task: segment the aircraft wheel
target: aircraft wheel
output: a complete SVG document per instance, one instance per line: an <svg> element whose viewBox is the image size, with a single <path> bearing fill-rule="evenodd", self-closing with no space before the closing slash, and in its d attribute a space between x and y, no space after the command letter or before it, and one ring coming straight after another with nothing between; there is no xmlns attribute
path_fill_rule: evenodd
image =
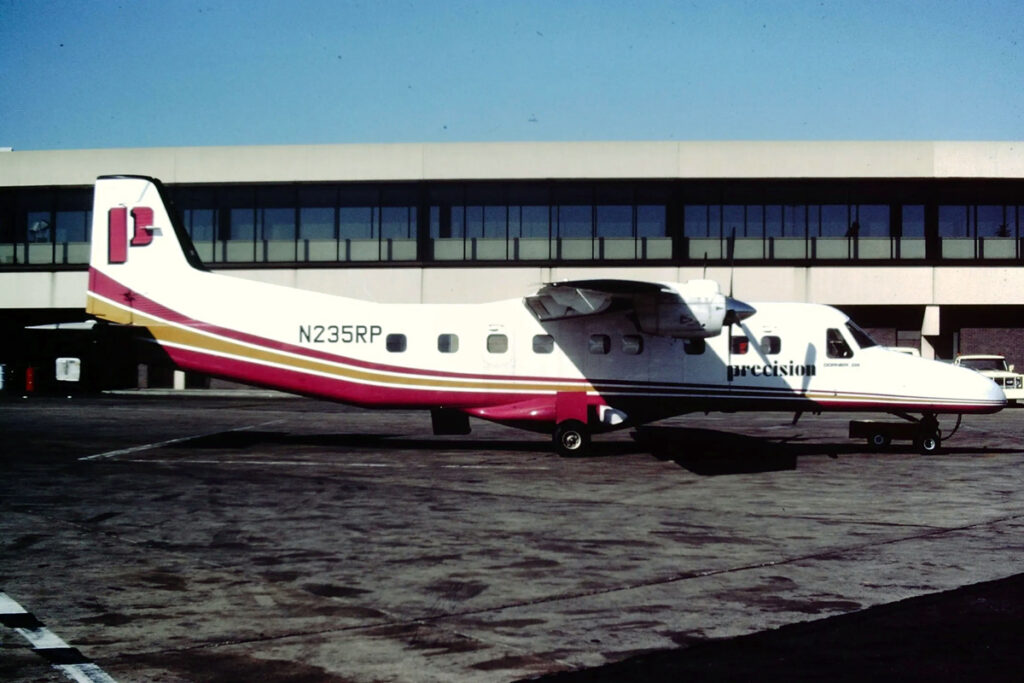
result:
<svg viewBox="0 0 1024 683"><path fill-rule="evenodd" d="M930 455L939 452L941 445L941 439L937 433L927 433L918 436L915 440L915 445L918 451L925 455Z"/></svg>
<svg viewBox="0 0 1024 683"><path fill-rule="evenodd" d="M553 434L553 441L558 454L565 457L577 457L585 454L589 445L590 437L589 431L584 423L576 420L567 420L557 425Z"/></svg>
<svg viewBox="0 0 1024 683"><path fill-rule="evenodd" d="M882 432L873 432L867 439L868 446L875 450L882 450L888 447L891 443L891 438L889 435Z"/></svg>

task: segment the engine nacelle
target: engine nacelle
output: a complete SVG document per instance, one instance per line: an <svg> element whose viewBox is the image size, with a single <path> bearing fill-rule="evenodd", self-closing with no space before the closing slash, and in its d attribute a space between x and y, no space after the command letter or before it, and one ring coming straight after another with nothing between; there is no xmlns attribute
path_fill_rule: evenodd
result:
<svg viewBox="0 0 1024 683"><path fill-rule="evenodd" d="M638 324L643 333L680 338L703 338L717 336L725 323L728 310L728 298L720 292L718 284L710 280L694 280L681 284L666 285L665 289L655 297L638 297L634 305Z"/></svg>
<svg viewBox="0 0 1024 683"><path fill-rule="evenodd" d="M704 338L718 335L724 325L735 324L756 313L751 306L722 294L716 281L708 280L694 280L683 283L662 283L621 280L579 280L545 284L535 295L525 297L524 302L527 307L540 322L544 322L604 314L615 311L628 311L642 332L647 334L680 338Z"/></svg>

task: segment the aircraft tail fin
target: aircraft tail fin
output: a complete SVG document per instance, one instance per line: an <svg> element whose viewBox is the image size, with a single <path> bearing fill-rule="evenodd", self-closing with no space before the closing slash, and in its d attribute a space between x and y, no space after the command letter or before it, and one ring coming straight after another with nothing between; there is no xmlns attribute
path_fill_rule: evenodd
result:
<svg viewBox="0 0 1024 683"><path fill-rule="evenodd" d="M147 295L156 287L181 280L186 274L205 269L186 231L172 208L165 189L158 179L140 176L102 176L96 180L94 193L87 312L101 318L122 323L131 323L131 310L137 294Z"/></svg>

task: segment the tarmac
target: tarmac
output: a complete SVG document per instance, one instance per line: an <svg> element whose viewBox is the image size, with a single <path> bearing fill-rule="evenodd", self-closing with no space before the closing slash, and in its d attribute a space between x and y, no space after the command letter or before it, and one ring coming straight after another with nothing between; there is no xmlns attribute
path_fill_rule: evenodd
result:
<svg viewBox="0 0 1024 683"><path fill-rule="evenodd" d="M226 395L140 394L0 399L0 679L8 681L275 681L341 681L680 680L858 680L960 680L974 678L1017 680L1023 659L1015 636L1024 624L1023 409L968 418L940 456L918 456L907 443L878 454L845 437L850 414L805 415L795 426L787 414L694 414L596 438L590 457L558 458L544 437L477 421L468 437L432 437L429 414L409 411L370 411L281 395L243 392Z"/></svg>

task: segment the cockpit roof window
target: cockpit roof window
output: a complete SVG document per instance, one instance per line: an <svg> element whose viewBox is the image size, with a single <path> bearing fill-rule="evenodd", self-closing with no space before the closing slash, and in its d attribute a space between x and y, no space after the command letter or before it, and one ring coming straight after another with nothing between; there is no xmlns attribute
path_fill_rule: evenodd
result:
<svg viewBox="0 0 1024 683"><path fill-rule="evenodd" d="M864 349L878 345L877 342L872 339L870 335L850 320L846 321L846 327L857 344L859 348Z"/></svg>

